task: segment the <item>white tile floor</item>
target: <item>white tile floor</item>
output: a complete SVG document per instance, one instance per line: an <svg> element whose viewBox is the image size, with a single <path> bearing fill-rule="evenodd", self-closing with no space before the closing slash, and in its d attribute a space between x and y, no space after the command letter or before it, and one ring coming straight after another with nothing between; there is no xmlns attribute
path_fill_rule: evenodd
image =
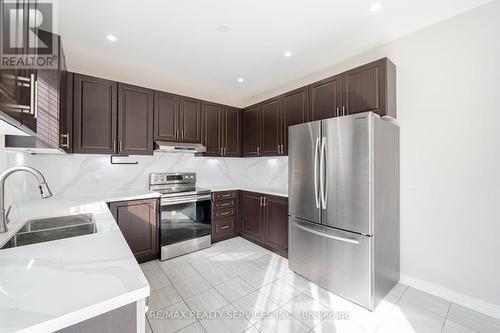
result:
<svg viewBox="0 0 500 333"><path fill-rule="evenodd" d="M273 333L304 332L327 333L366 333L370 332L387 333L429 333L438 332L449 333L500 332L500 321L462 307L440 298L400 284L396 286L374 312L368 311L321 288L289 270L287 260L242 238L238 237L214 244L211 248L162 262L154 261L140 265L151 284L150 311L156 311L153 316L148 312L146 332L161 333L179 332L186 333L211 332L218 333ZM350 316L347 318L325 318L320 315L331 314ZM305 312L317 315L304 316Z"/></svg>

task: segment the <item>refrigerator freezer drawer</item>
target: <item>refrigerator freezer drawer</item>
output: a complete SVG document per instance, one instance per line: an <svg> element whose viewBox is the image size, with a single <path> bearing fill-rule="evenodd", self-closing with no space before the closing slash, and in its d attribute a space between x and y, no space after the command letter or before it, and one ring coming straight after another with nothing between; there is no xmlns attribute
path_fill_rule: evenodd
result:
<svg viewBox="0 0 500 333"><path fill-rule="evenodd" d="M291 216L289 222L289 263L290 269L326 289L366 308L373 310L371 256L373 238L330 228L313 223L302 221Z"/></svg>

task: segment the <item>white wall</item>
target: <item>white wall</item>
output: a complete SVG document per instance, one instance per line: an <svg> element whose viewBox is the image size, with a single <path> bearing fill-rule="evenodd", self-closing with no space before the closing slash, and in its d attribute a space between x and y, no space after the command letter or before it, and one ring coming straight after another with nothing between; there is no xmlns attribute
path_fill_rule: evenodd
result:
<svg viewBox="0 0 500 333"><path fill-rule="evenodd" d="M260 97L264 99L373 60L387 56L397 65L397 98L398 118L401 128L401 268L404 281L491 314L500 317L500 269L498 256L500 252L500 129L500 2L499 0L372 50L321 72L314 74Z"/></svg>

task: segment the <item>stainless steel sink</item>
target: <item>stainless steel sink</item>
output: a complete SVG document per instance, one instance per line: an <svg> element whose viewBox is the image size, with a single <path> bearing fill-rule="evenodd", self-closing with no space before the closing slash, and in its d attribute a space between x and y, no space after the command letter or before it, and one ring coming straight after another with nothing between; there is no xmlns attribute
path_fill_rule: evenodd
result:
<svg viewBox="0 0 500 333"><path fill-rule="evenodd" d="M6 248L32 244L73 237L95 233L96 231L95 222L92 214L82 214L78 215L73 215L33 220L28 221L2 248Z"/></svg>

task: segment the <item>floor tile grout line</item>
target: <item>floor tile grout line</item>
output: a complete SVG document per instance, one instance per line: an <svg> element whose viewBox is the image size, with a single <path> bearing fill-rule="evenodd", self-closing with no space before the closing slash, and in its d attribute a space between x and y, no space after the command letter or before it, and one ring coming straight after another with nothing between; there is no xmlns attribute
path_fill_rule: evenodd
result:
<svg viewBox="0 0 500 333"><path fill-rule="evenodd" d="M445 327L448 316L451 309L451 307L452 303L450 302L449 306L442 325L441 332L445 331L444 330L444 326Z"/></svg>

